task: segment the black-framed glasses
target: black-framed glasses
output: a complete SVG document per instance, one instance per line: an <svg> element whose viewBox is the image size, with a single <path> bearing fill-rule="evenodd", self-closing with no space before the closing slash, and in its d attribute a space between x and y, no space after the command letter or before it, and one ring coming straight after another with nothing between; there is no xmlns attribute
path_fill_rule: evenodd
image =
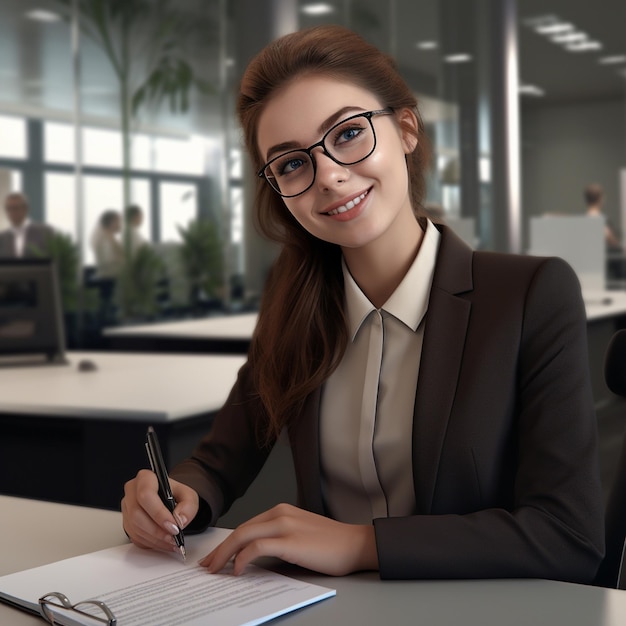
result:
<svg viewBox="0 0 626 626"><path fill-rule="evenodd" d="M394 110L390 107L383 109L360 113L349 117L332 126L324 135L320 141L307 148L291 150L273 158L259 170L258 176L265 179L276 192L286 199L303 194L313 185L316 174L316 162L312 153L315 148L321 147L325 155L340 165L353 165L367 159L376 149L376 136L371 117L379 115L390 115Z"/></svg>
<svg viewBox="0 0 626 626"><path fill-rule="evenodd" d="M58 624L56 620L61 614L70 612L77 613L91 621L87 623L99 624L104 624L107 626L117 626L117 619L104 602L97 600L90 600L84 601L74 604L61 592L51 592L39 598L40 611L45 620L51 624Z"/></svg>

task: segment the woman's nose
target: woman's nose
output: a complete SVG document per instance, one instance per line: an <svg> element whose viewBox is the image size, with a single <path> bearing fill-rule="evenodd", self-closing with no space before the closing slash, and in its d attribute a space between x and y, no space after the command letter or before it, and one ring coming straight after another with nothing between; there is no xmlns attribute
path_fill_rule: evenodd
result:
<svg viewBox="0 0 626 626"><path fill-rule="evenodd" d="M320 190L325 190L344 183L349 178L350 172L347 166L342 165L336 162L321 150L315 152L314 158L316 159L316 184Z"/></svg>

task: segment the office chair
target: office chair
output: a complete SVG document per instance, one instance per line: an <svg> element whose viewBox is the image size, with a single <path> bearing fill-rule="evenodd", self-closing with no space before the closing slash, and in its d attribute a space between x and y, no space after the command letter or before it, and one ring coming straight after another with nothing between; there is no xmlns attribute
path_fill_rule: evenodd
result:
<svg viewBox="0 0 626 626"><path fill-rule="evenodd" d="M595 585L626 590L626 435L623 440L621 450L613 484L611 488L606 508L605 520L606 554L596 576ZM604 372L606 384L613 393L626 398L626 330L620 330L614 335L609 343L605 357Z"/></svg>

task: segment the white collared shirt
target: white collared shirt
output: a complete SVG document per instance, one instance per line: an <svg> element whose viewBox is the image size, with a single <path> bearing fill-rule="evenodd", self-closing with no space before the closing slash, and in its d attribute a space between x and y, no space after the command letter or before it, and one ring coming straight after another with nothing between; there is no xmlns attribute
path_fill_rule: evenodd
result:
<svg viewBox="0 0 626 626"><path fill-rule="evenodd" d="M415 509L415 501L412 468L412 439L414 407L420 363L424 328L423 320L427 310L440 237L439 232L429 220L419 252L401 283L380 310L376 309L357 285L344 262L345 303L350 336L347 348L340 365L323 386L320 413L320 447L323 496L329 515L335 519L351 523L370 523L373 518L411 515Z"/></svg>
<svg viewBox="0 0 626 626"><path fill-rule="evenodd" d="M26 231L30 223L30 220L26 219L21 225L20 227L10 227L14 235L14 248L16 257L20 258L24 255L24 251L26 236Z"/></svg>

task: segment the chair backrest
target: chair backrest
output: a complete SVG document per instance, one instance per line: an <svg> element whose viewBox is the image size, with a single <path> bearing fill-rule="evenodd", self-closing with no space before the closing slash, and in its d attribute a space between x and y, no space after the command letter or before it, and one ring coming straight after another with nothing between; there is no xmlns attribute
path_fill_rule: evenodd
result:
<svg viewBox="0 0 626 626"><path fill-rule="evenodd" d="M626 589L626 568L624 551L626 536L626 436L621 451L618 465L606 508L605 525L606 548L604 559L596 576L595 584L605 587Z"/></svg>
<svg viewBox="0 0 626 626"><path fill-rule="evenodd" d="M626 589L626 577L625 566L626 546L626 542L622 548L622 552L619 565L617 582L616 587L622 590Z"/></svg>

